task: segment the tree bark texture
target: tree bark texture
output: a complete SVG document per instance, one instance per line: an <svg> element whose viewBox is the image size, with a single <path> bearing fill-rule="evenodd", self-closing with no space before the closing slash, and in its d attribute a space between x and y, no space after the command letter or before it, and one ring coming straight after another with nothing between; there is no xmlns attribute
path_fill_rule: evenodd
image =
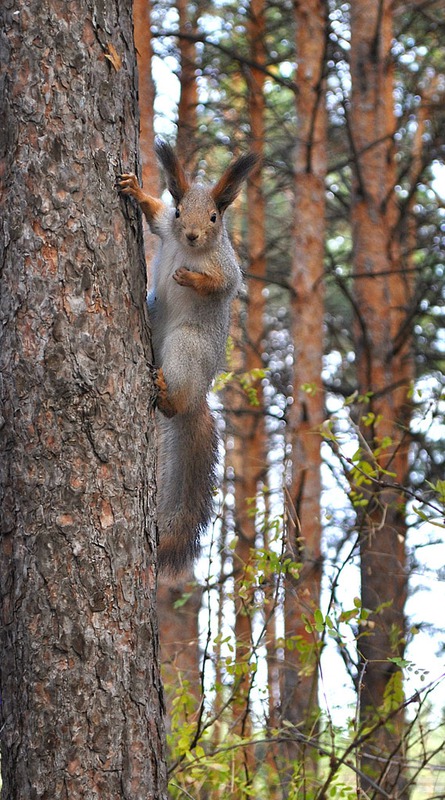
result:
<svg viewBox="0 0 445 800"><path fill-rule="evenodd" d="M137 130L135 61L130 3L4 1L1 11L0 56L2 60L0 145L1 203L1 346L2 395L0 484L1 498L1 652L3 797L7 800L59 799L106 800L167 797L155 606L154 462L153 389L147 362L150 353L145 305L145 282L139 217L128 201L119 199L114 186L117 172L137 167Z"/></svg>
<svg viewBox="0 0 445 800"><path fill-rule="evenodd" d="M320 602L321 560L321 532L320 505L321 483L320 427L324 417L324 398L321 378L323 353L325 201L326 155L326 119L324 71L325 61L327 8L324 0L295 3L298 69L297 74L298 92L296 97L298 128L295 156L295 231L292 278L293 297L292 315L294 354L293 401L289 411L288 433L292 448L292 479L289 491L289 535L294 560L303 564L297 581L289 575L286 580L285 609L285 637L297 637L309 647L317 646L302 620L302 613L311 617ZM303 669L297 650L290 650L285 657L282 717L310 730L317 712L317 658L313 659L313 669Z"/></svg>
<svg viewBox="0 0 445 800"><path fill-rule="evenodd" d="M396 474L398 483L403 483L408 470L409 428L410 408L407 396L413 373L410 336L404 323L410 303L411 282L406 273L396 232L397 211L394 190L396 179L393 135L395 130L391 47L392 41L392 6L390 2L374 3L362 0L351 5L351 75L352 81L351 134L356 163L352 203L353 248L355 281L354 292L357 315L357 375L360 395L371 392L369 404L362 409L362 413L375 415L375 423L360 426L372 452L388 437L392 442L378 458L382 467ZM361 593L363 606L375 612L372 618L373 629L366 628L359 644L364 669L361 698L361 716L365 723L370 711L383 706L387 685L396 668L386 659L403 655L405 626L404 613L407 580L405 547L406 527L403 497L389 486L384 490L369 486L368 505L360 516ZM398 718L380 732L374 744L379 755L392 752L403 731L403 712ZM396 782L401 796L402 789L397 771L387 770L382 786L391 792ZM367 764L375 776L379 774L380 768L371 758Z"/></svg>

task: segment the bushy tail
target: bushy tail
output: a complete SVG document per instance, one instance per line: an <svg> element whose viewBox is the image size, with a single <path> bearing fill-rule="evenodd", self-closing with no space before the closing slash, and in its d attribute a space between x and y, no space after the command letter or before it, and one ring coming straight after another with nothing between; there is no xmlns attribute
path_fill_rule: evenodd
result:
<svg viewBox="0 0 445 800"><path fill-rule="evenodd" d="M206 528L212 515L218 440L214 420L206 402L192 414L179 414L169 419L158 413L159 448L158 459L158 524L160 540L158 551L158 561L160 568L172 572L178 572L189 566L199 553L200 535Z"/></svg>

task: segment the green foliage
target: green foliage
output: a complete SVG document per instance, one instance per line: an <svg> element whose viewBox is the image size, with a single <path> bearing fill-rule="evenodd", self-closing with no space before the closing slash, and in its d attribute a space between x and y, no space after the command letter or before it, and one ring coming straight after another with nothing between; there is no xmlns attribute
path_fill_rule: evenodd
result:
<svg viewBox="0 0 445 800"><path fill-rule="evenodd" d="M239 386L243 392L247 397L249 404L253 407L259 407L258 393L255 384L267 377L267 370L260 368L254 368L248 371L238 371L232 368L227 371L219 373L214 383L214 391L219 392L229 385L232 384ZM232 338L229 336L226 349L226 358L229 367L233 367L233 360L234 344Z"/></svg>
<svg viewBox="0 0 445 800"><path fill-rule="evenodd" d="M381 710L385 716L389 716L400 708L404 702L403 678L401 670L396 670L387 682L384 693L384 701Z"/></svg>
<svg viewBox="0 0 445 800"><path fill-rule="evenodd" d="M184 592L174 603L173 605L174 609L178 609L184 606L193 595L193 593L191 592Z"/></svg>
<svg viewBox="0 0 445 800"><path fill-rule="evenodd" d="M281 604L275 587L287 576L300 576L302 565L270 547L252 550L251 558L237 576L225 600L241 602L244 613L254 618L262 613L263 627L248 645L237 642L232 630L216 632L208 638L203 665L202 685L206 687L202 703L196 696L196 688L178 674L178 680L170 688L171 727L168 737L170 769L169 791L172 799L215 800L224 797L246 800L250 798L288 798L314 800L326 798L356 798L362 756L378 732L385 729L396 735L395 721L401 708L414 705L414 720L404 738L403 747L415 765L418 751L418 732L425 729L422 700L419 694L407 699L405 695L403 675L409 673L425 681L427 675L412 662L396 654L386 660L393 670L387 682L382 705L377 709L371 710L367 722L357 727L357 710L352 707L341 728L333 724L328 708L323 712L317 711L311 730L296 727L283 717L272 726L261 710L261 696L268 700L267 686L253 699L255 687L259 690L259 650L264 647L268 618ZM353 639L360 649L360 640L384 612L389 603L382 603L374 611L364 608L359 597L355 597L351 606L341 606L332 595L328 609L314 608L301 614L303 634L277 638L273 659L281 652L289 654L297 665L300 676L311 675L320 670L320 659L327 637L344 647ZM392 633L393 646L396 652L402 638L402 632L395 629ZM248 709L251 713L257 703L253 722L243 727ZM275 519L270 526L272 540L277 529ZM422 746L426 752L426 739L423 732ZM322 670L318 677L323 684Z"/></svg>
<svg viewBox="0 0 445 800"><path fill-rule="evenodd" d="M330 3L327 60L321 73L326 80L329 120L325 264L326 310L324 319L326 367L323 371L324 388L299 376L307 401L327 389L327 418L320 429L327 466L343 499L343 507L324 507L326 549L336 553L325 561L325 577L329 587L320 607L309 606L301 619L301 631L294 635L275 634L276 617L282 623L284 585L289 579L298 589L306 566L303 558L293 561L280 541L284 517L267 522L267 538L275 544L258 548L247 565L236 563L236 533L223 550L234 569L213 580L213 590L252 623L255 639L242 647L225 628L209 636L210 655L204 657L205 711L191 710L188 684L178 681L179 701L170 739L173 797L283 797L295 798L358 797L355 769L378 727L391 726L404 699L402 678L416 676L425 684L427 673L404 656L406 633L390 622L392 600L367 609L351 588L348 599L340 602L338 587L349 566L357 562L361 544L375 536L393 511L412 526L441 534L444 526L445 484L443 477L444 366L443 329L444 262L443 202L433 185L433 168L443 152L443 76L445 65L441 36L445 17L437 2L432 15L401 4L394 16L394 36L390 62L395 71L395 129L389 156L395 155L397 177L382 206L395 208L391 242L397 255L381 276L389 299L393 277L403 269L405 286L395 340L388 343L385 370L393 358L403 364L412 342L415 369L406 398L406 418L385 420L380 411L381 397L399 389L398 374L373 386L359 386L357 363L373 359L372 336L356 298L351 210L353 184L360 183L350 113L350 4ZM267 73L265 89L263 189L267 205L266 238L267 264L265 341L271 369L246 372L234 363L234 343L229 340L226 372L216 381L216 390L232 386L247 397L252 408L258 408L258 381L273 393L265 411L274 433L287 417L291 381L289 367L293 345L288 330L292 304L291 273L294 250L294 147L298 132L294 98L295 60L292 8L287 3L266 6ZM260 682L267 701L269 691L261 662L273 662L278 671L286 654L302 678L316 673L327 647L336 645L358 698L361 672L369 666L361 651L380 625L388 634L381 662L389 677L382 705L358 730L359 709L336 730L327 711L305 744L317 763L316 775L307 775L305 756L295 760L292 776L287 769L285 792L279 755L287 739L300 735L282 719L271 729L266 714L256 713L252 730L240 734L238 721L251 716L252 697ZM228 161L228 149L245 147L251 135L248 117L249 4L216 4L214 8L191 6L201 39L197 48L200 105L197 143L212 176ZM399 446L409 448L411 475L396 474L394 463ZM236 214L237 248L244 263L245 222ZM256 521L259 540L264 532L255 499L247 512ZM417 752L423 762L428 747L419 733ZM380 325L388 310L384 302L371 324ZM164 48L170 59L177 44L170 35ZM372 290L379 278L360 276ZM417 134L421 134L421 152L415 154ZM409 559L416 567L416 551L412 548ZM162 7L157 29L162 28ZM181 713L187 721L181 730Z"/></svg>
<svg viewBox="0 0 445 800"><path fill-rule="evenodd" d="M196 698L191 694L189 684L180 681L172 705L172 723L168 741L170 752L171 774L169 787L171 798L191 797L195 800L211 800L228 796L242 800L255 797L280 798L284 790L288 798L300 798L302 791L309 800L319 800L323 797L357 798L357 775L355 760L378 729L382 727L392 728L392 719L405 701L401 671L397 669L388 681L383 704L368 727L362 726L359 732L355 732L353 727L337 730L324 714L319 718L316 738L308 736L306 742L315 756L314 771L309 773L303 757L294 761L290 773L288 766L284 769L282 750L297 735L298 744L305 740L285 720L279 728L262 727L243 736L234 731L234 709L242 708L246 700L240 688L242 684L238 679L229 700L221 703L219 712L208 711L200 720L196 707ZM235 667L232 659L227 674L237 679L255 672L246 669L246 664ZM417 753L418 726L412 726L413 752ZM314 627L323 623L318 613L313 620ZM407 736L405 744L409 753L411 745ZM425 730L425 720L418 723ZM427 745L423 734L423 748ZM228 669L227 659L223 666ZM414 765L416 756L411 755ZM285 643L292 648L294 643ZM223 686L218 691L223 694Z"/></svg>

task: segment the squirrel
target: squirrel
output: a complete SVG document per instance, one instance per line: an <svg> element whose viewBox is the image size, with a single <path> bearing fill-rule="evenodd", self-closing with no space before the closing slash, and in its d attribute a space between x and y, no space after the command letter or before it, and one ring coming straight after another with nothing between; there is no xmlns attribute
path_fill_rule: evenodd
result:
<svg viewBox="0 0 445 800"><path fill-rule="evenodd" d="M158 564L161 569L177 573L193 563L200 550L200 537L212 517L218 442L215 423L207 401L207 393L215 376L223 364L229 327L231 304L241 285L241 271L225 226L224 213L237 196L243 183L258 162L254 153L243 154L229 165L215 185L207 186L189 180L172 147L160 138L155 141L155 152L163 168L174 208L143 192L134 173L124 173L117 178L120 193L133 197L146 217L152 232L160 237L161 245L153 264L153 283L147 298L152 327L154 357L156 366L158 449Z"/></svg>

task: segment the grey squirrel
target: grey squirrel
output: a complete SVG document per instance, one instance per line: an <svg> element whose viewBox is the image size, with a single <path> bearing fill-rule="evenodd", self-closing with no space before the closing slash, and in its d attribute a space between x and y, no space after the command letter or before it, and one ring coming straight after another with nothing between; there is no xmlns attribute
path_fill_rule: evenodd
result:
<svg viewBox="0 0 445 800"><path fill-rule="evenodd" d="M212 513L218 440L214 420L207 402L207 393L216 374L223 364L229 327L231 302L240 288L241 272L225 226L224 213L237 196L243 183L257 163L257 157L251 153L240 156L228 167L215 185L209 187L189 180L174 151L168 143L158 139L154 149L165 173L168 188L174 200L174 207L170 207L142 191L134 174L126 173L118 177L118 186L122 194L132 196L140 206L153 232L161 238L161 246L153 265L153 284L147 299L152 323L154 356L157 368L159 449L158 454L158 522L159 536L158 563L161 568L178 572L190 565L199 552L200 535L209 523Z"/></svg>

